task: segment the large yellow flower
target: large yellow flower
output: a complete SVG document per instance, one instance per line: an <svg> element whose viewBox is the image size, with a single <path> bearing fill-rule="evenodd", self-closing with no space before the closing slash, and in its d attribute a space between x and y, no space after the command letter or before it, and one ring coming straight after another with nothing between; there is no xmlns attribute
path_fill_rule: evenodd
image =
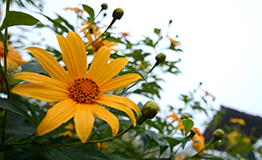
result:
<svg viewBox="0 0 262 160"><path fill-rule="evenodd" d="M17 69L19 65L27 63L28 62L23 61L20 55L12 46L8 45L8 49L9 51L7 55L7 67L9 67L11 65L15 70ZM0 58L4 63L4 47L2 42L0 40Z"/></svg>
<svg viewBox="0 0 262 160"><path fill-rule="evenodd" d="M113 91L120 88L126 87L136 80L141 79L141 76L137 74L129 74L116 77L118 74L129 61L125 58L119 58L108 63L111 50L106 47L101 47L95 55L92 63L87 74L87 58L84 43L78 34L73 32L69 32L67 38L60 35L57 36L58 42L63 54L63 60L68 70L68 74L64 69L56 60L53 56L43 49L36 47L31 47L27 48L38 60L44 69L49 73L51 77L46 76L34 73L22 72L13 77L16 79L21 79L33 83L24 83L13 88L11 92L24 96L30 97L49 102L59 102L48 110L45 117L37 128L37 135L41 136L55 129L64 123L73 118L75 124L76 132L82 142L86 142L92 130L94 122L94 115L99 118L107 122L111 128L113 137L117 134L119 129L119 122L116 116L114 115L101 105L118 109L125 112L129 116L135 127L136 121L132 108L138 115L140 113L138 106L128 98L104 93Z"/></svg>

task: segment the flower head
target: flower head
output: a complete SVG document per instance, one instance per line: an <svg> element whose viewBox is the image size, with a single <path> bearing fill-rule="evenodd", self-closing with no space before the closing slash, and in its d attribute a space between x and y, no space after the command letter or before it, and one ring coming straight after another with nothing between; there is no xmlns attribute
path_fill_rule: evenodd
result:
<svg viewBox="0 0 262 160"><path fill-rule="evenodd" d="M172 45L177 46L181 46L180 42L177 41L173 39L168 36L168 38L170 41Z"/></svg>
<svg viewBox="0 0 262 160"><path fill-rule="evenodd" d="M227 135L227 137L229 141L232 145L237 146L238 144L238 140L241 136L241 134L239 132L233 131L231 132Z"/></svg>
<svg viewBox="0 0 262 160"><path fill-rule="evenodd" d="M46 115L37 128L37 135L41 136L57 128L57 127L73 118L76 132L78 136L83 143L87 140L92 130L94 122L94 116L107 122L111 128L113 137L117 134L119 129L119 122L116 116L102 106L108 106L123 111L129 116L132 121L134 126L136 125L136 119L132 110L134 110L138 116L139 114L139 109L137 105L128 98L104 93L113 91L121 88L126 87L136 80L141 79L141 76L137 74L128 74L116 77L118 74L129 61L125 58L119 58L108 63L111 51L108 47L101 47L94 56L93 61L87 74L87 58L84 43L78 34L73 32L69 32L67 38L59 35L57 37L63 56L63 60L68 70L68 72L59 64L53 56L43 49L36 47L29 47L27 48L38 60L44 69L49 73L51 77L29 72L21 72L14 76L15 79L21 79L33 83L24 83L14 87L11 92L21 95L49 102L59 102L48 110Z"/></svg>
<svg viewBox="0 0 262 160"><path fill-rule="evenodd" d="M8 45L8 49L9 51L7 55L7 67L9 67L11 65L15 70L17 69L19 65L27 63L28 62L23 61L20 55L12 46ZM2 42L0 40L0 58L3 62L4 60L4 47Z"/></svg>
<svg viewBox="0 0 262 160"><path fill-rule="evenodd" d="M177 130L180 129L184 130L184 127L182 121L176 114L173 110L172 113L172 114L167 116L166 118L168 118L172 117L173 118L172 122L178 121L179 123L177 127L176 128Z"/></svg>
<svg viewBox="0 0 262 160"><path fill-rule="evenodd" d="M230 122L232 123L239 124L243 126L247 125L246 124L244 120L245 119L239 118L230 118Z"/></svg>
<svg viewBox="0 0 262 160"><path fill-rule="evenodd" d="M81 15L85 12L83 11L85 10L75 7L76 8L68 7L64 9L67 10L71 10L75 12L76 13L80 13Z"/></svg>
<svg viewBox="0 0 262 160"><path fill-rule="evenodd" d="M192 139L194 142L193 141L193 146L197 152L198 152L205 148L205 139L204 137L198 129L199 128L194 127L193 128L196 132L196 134L194 135ZM201 155L205 152L203 150L202 152L197 155Z"/></svg>

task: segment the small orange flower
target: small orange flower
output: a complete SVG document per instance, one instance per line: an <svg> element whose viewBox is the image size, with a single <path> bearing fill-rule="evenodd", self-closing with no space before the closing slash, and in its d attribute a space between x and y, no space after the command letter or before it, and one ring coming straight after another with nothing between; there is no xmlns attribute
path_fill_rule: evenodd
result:
<svg viewBox="0 0 262 160"><path fill-rule="evenodd" d="M74 136L74 132L67 130L69 131L66 131L62 133L59 134L59 136L66 137L70 137L70 138Z"/></svg>
<svg viewBox="0 0 262 160"><path fill-rule="evenodd" d="M64 9L67 10L72 10L76 12L74 13L80 13L82 15L84 11L83 9L77 8L68 7Z"/></svg>
<svg viewBox="0 0 262 160"><path fill-rule="evenodd" d="M237 123L242 125L243 126L247 125L246 124L244 120L245 119L239 118L230 118L230 122L233 123L237 124Z"/></svg>
<svg viewBox="0 0 262 160"><path fill-rule="evenodd" d="M176 130L180 129L184 130L184 125L183 127L182 121L176 114L173 110L172 113L172 114L167 116L166 118L170 118L171 116L173 118L172 122L179 121L179 123L176 129Z"/></svg>
<svg viewBox="0 0 262 160"><path fill-rule="evenodd" d="M120 32L119 34L124 38L129 37L131 36L130 32Z"/></svg>
<svg viewBox="0 0 262 160"><path fill-rule="evenodd" d="M173 39L168 36L166 37L170 40L171 44L173 44L175 46L181 46L180 42L177 41Z"/></svg>
<svg viewBox="0 0 262 160"><path fill-rule="evenodd" d="M197 152L198 152L205 148L205 139L203 135L201 133L198 128L194 127L193 128L196 132L196 133L192 138L193 142L194 140L193 145L194 147ZM202 155L204 153L204 149L202 152L197 155Z"/></svg>
<svg viewBox="0 0 262 160"><path fill-rule="evenodd" d="M19 65L27 63L28 62L23 61L20 55L12 46L8 45L8 49L9 51L7 55L7 67L9 67L11 65L15 70L17 69ZM2 42L0 42L0 58L3 62L4 60L4 47Z"/></svg>
<svg viewBox="0 0 262 160"><path fill-rule="evenodd" d="M217 98L215 96L211 94L207 91L201 88L199 88L203 91L204 91L206 95L212 97L213 99Z"/></svg>

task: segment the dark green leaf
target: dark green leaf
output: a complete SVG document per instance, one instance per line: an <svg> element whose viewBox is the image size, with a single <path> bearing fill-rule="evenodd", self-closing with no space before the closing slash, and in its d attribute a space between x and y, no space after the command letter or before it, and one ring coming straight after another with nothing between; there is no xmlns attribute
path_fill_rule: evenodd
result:
<svg viewBox="0 0 262 160"><path fill-rule="evenodd" d="M89 14L91 20L94 20L94 14L95 16L94 10L89 6L84 4L82 5L84 10Z"/></svg>
<svg viewBox="0 0 262 160"><path fill-rule="evenodd" d="M64 22L64 23L67 27L73 31L74 31L74 26L70 24L67 20L57 14L57 15L62 22Z"/></svg>
<svg viewBox="0 0 262 160"><path fill-rule="evenodd" d="M4 37L2 33L0 31L0 40L4 45Z"/></svg>
<svg viewBox="0 0 262 160"><path fill-rule="evenodd" d="M160 34L161 30L162 29L155 28L154 30L154 34L155 32L158 36Z"/></svg>
<svg viewBox="0 0 262 160"><path fill-rule="evenodd" d="M194 125L194 122L190 119L186 119L182 121L183 127L184 125L185 133L187 135Z"/></svg>
<svg viewBox="0 0 262 160"><path fill-rule="evenodd" d="M46 72L42 67L38 61L31 61L26 64L23 64L21 65L22 69L22 71L27 72L42 73L46 73Z"/></svg>
<svg viewBox="0 0 262 160"><path fill-rule="evenodd" d="M158 144L160 148L160 152L159 157L163 154L168 147L168 146L164 140L159 140L155 138L154 139Z"/></svg>
<svg viewBox="0 0 262 160"><path fill-rule="evenodd" d="M97 150L93 147L87 144L82 144L84 145L72 146L56 146L48 147L50 150L50 152L55 160L79 160L84 159L89 160L109 160L109 158L101 152Z"/></svg>
<svg viewBox="0 0 262 160"><path fill-rule="evenodd" d="M13 101L5 99L0 98L0 107L4 109L6 109L10 111L20 115L26 118L35 124L33 125L36 125L36 123L32 117L24 110L16 103Z"/></svg>
<svg viewBox="0 0 262 160"><path fill-rule="evenodd" d="M173 148L174 147L180 143L181 143L183 139L181 138L176 138L168 137L164 137L164 138L169 144L171 152Z"/></svg>
<svg viewBox="0 0 262 160"><path fill-rule="evenodd" d="M1 31L6 28L12 26L21 25L25 25L30 26L34 25L39 22L39 20L28 14L21 12L13 11L9 11L4 19L4 20L0 28L0 32Z"/></svg>
<svg viewBox="0 0 262 160"><path fill-rule="evenodd" d="M107 37L103 40L105 40L113 42L125 44L123 41L122 42L120 38L111 37Z"/></svg>
<svg viewBox="0 0 262 160"><path fill-rule="evenodd" d="M195 156L191 158L193 159L209 159L220 160L224 160L224 158L218 157L214 155L203 153L205 154L203 154L200 156Z"/></svg>
<svg viewBox="0 0 262 160"><path fill-rule="evenodd" d="M41 13L38 13L45 17L50 21L52 22L55 28L57 28L57 27L61 29L63 32L58 32L56 29L56 33L61 34L64 32L67 32L65 33L69 32L69 30L59 22L56 21L45 15Z"/></svg>
<svg viewBox="0 0 262 160"><path fill-rule="evenodd" d="M148 119L144 122L151 127L153 127L159 131L159 132L163 134L163 132L161 128L156 124L150 120Z"/></svg>

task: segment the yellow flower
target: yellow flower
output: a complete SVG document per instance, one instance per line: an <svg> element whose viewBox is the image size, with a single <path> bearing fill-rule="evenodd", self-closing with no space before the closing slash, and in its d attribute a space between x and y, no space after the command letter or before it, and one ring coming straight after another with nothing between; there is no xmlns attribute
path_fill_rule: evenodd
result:
<svg viewBox="0 0 262 160"><path fill-rule="evenodd" d="M205 148L205 139L204 137L198 129L199 128L194 127L193 128L196 132L196 133L192 138L192 139L194 142L193 141L193 146L197 152L198 152ZM205 152L203 150L202 152L197 155L201 155Z"/></svg>
<svg viewBox="0 0 262 160"><path fill-rule="evenodd" d="M63 128L65 129L74 130L74 126L73 123L70 123Z"/></svg>
<svg viewBox="0 0 262 160"><path fill-rule="evenodd" d="M72 10L76 12L74 13L80 13L82 15L84 11L83 9L77 8L68 7L64 9L67 10Z"/></svg>
<svg viewBox="0 0 262 160"><path fill-rule="evenodd" d="M245 138L242 138L242 141L245 143L251 143L251 139L247 137L243 137Z"/></svg>
<svg viewBox="0 0 262 160"><path fill-rule="evenodd" d="M109 63L108 62L110 56L111 50L106 47L101 47L98 52L94 55L93 61L87 74L87 58L84 43L78 34L73 32L69 32L67 38L59 35L57 37L63 56L63 60L68 70L68 72L59 64L53 56L43 49L36 47L29 47L27 48L38 60L44 69L49 73L51 77L29 72L21 72L14 76L14 79L21 79L33 83L24 83L17 86L12 89L12 92L24 96L38 99L49 102L59 102L48 110L45 117L37 128L37 135L41 136L55 129L64 123L74 118L74 123L77 135L83 143L87 140L92 130L94 122L94 115L99 118L107 122L111 128L113 137L117 134L119 129L119 122L116 116L114 115L101 105L118 109L125 112L129 116L132 121L134 126L136 125L136 119L131 109L132 109L139 115L139 109L137 105L128 98L104 93L113 91L120 88L126 87L136 80L141 79L141 76L137 74L128 74L116 77L118 74L129 61L125 58L119 58Z"/></svg>
<svg viewBox="0 0 262 160"><path fill-rule="evenodd" d="M243 125L241 126L243 126L247 125L246 124L244 120L245 119L239 118L230 118L230 122L233 123L237 124L236 123Z"/></svg>
<svg viewBox="0 0 262 160"><path fill-rule="evenodd" d="M87 43L88 48L86 49L95 49L93 50L98 51L101 47L105 46L112 49L112 50L117 51L118 51L118 49L112 48L111 47L117 46L117 43L116 42L112 42L107 40L103 40L102 42L102 38L100 38L96 41L95 41L98 37L102 35L102 32L98 29L100 28L99 27L95 26L95 25L91 27L92 32L90 33L88 29L90 28L88 27L87 27L81 30L85 35L89 42L90 43ZM89 22L85 22L85 24L89 24Z"/></svg>
<svg viewBox="0 0 262 160"><path fill-rule="evenodd" d="M27 63L28 62L23 61L20 55L12 46L8 45L8 49L9 51L7 55L7 67L9 67L11 65L15 70L17 69L19 65ZM2 42L0 40L0 58L4 63L4 47Z"/></svg>
<svg viewBox="0 0 262 160"><path fill-rule="evenodd" d="M173 39L168 36L166 37L170 40L171 44L173 44L175 46L181 46L180 42L177 41Z"/></svg>
<svg viewBox="0 0 262 160"><path fill-rule="evenodd" d="M66 137L73 137L74 136L74 132L67 130L69 131L66 131L62 133L59 134L59 136Z"/></svg>
<svg viewBox="0 0 262 160"><path fill-rule="evenodd" d="M241 135L241 134L235 131L230 132L227 136L227 137L230 143L234 145L235 146L239 145L238 144L238 139Z"/></svg>

